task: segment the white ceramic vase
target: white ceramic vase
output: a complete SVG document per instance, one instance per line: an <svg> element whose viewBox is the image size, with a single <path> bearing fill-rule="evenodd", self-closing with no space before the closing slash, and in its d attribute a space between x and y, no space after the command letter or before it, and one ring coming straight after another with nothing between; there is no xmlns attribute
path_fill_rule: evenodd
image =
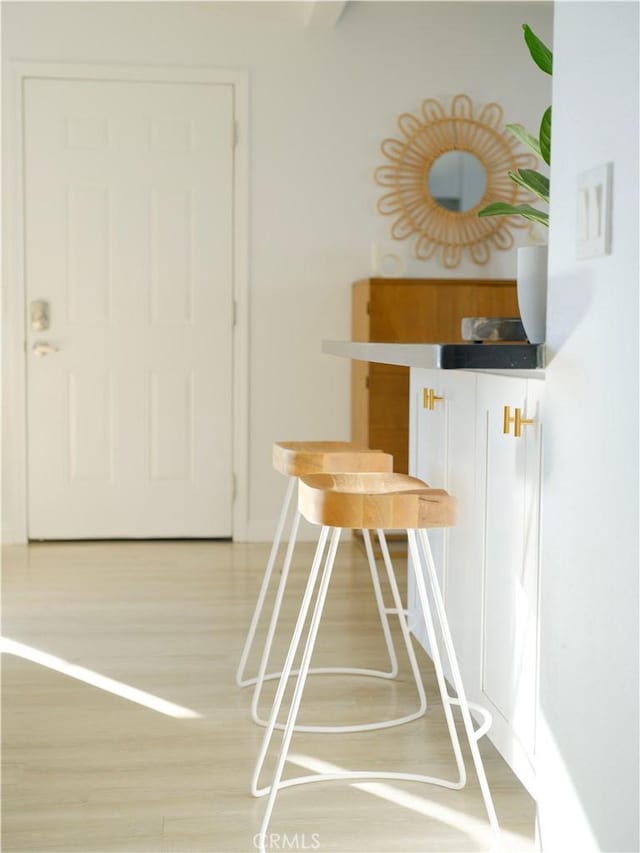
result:
<svg viewBox="0 0 640 853"><path fill-rule="evenodd" d="M547 277L547 270L548 248L545 244L540 246L528 246L519 248L517 254L517 296L520 313L525 332L530 343L544 343L546 335Z"/></svg>

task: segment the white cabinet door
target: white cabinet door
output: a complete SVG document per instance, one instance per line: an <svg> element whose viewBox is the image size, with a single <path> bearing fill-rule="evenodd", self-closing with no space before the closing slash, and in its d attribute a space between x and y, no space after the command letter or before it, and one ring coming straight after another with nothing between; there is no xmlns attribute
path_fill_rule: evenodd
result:
<svg viewBox="0 0 640 853"><path fill-rule="evenodd" d="M482 651L479 678L480 698L493 714L494 722L490 737L523 782L532 790L534 781L535 714L537 685L537 618L541 451L541 394L544 383L496 376L479 376L478 383L477 430L478 448L477 506L483 509L484 518L481 551L483 585L480 644ZM505 405L513 418L518 409L522 418L534 422L522 425L520 438L514 435L514 422L509 423L510 434L504 434Z"/></svg>
<svg viewBox="0 0 640 853"><path fill-rule="evenodd" d="M474 374L436 370L413 370L411 376L411 427L410 472L435 487L447 489L457 499L457 522L454 528L429 530L429 537L451 629L463 674L477 668L476 658L479 653L475 641L478 623L477 609L481 591L476 547L478 518L474 506L475 438L475 410L476 378ZM415 632L421 643L428 649L424 630ZM414 607L414 588L410 584L410 607ZM434 395L433 408L429 407L429 391Z"/></svg>
<svg viewBox="0 0 640 853"><path fill-rule="evenodd" d="M31 538L224 537L231 535L233 188L233 93L232 86L111 81L29 79L25 91L25 206L28 363L29 534ZM50 306L49 328L38 331L31 322L30 303L44 300ZM56 348L48 351L37 342Z"/></svg>
<svg viewBox="0 0 640 853"><path fill-rule="evenodd" d="M525 785L534 792L535 713L537 690L537 614L541 455L541 405L543 381L452 371L413 369L411 375L410 446L410 473L453 494L458 502L458 518L455 528L429 531L452 633L469 698L489 708L494 721L489 737ZM517 408L523 421L532 420L532 424L522 424L520 438L515 436L512 422L509 435L503 433L505 405L513 417ZM418 623L414 634L429 653L425 628ZM415 588L409 576L409 609L417 612ZM429 388L441 399L428 408Z"/></svg>

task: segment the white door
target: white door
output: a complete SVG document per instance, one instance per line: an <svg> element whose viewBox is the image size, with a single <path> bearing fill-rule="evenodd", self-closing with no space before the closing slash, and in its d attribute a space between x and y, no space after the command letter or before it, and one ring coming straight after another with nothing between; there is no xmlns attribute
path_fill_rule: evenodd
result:
<svg viewBox="0 0 640 853"><path fill-rule="evenodd" d="M25 249L28 411L28 519L30 539L136 537L222 537L231 536L232 482L232 333L233 89L225 85L38 79L25 82ZM49 312L48 328L38 330L38 300Z"/></svg>

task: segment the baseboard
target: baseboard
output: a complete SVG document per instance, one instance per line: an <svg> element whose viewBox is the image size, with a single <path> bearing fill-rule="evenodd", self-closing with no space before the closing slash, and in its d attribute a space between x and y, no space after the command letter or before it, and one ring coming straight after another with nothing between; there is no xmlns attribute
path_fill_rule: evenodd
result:
<svg viewBox="0 0 640 853"><path fill-rule="evenodd" d="M1 539L2 545L17 545L26 544L27 542L26 538L19 536L15 528L11 526L2 526Z"/></svg>

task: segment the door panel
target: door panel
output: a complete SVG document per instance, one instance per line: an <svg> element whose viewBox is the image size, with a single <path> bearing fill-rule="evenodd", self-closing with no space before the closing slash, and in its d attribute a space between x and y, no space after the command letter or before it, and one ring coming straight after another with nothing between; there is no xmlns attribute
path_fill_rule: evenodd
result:
<svg viewBox="0 0 640 853"><path fill-rule="evenodd" d="M495 742L521 778L531 778L533 763L537 675L537 621L538 563L541 451L540 401L543 383L497 377L481 377L479 381L479 431L485 462L484 490L485 530L483 554L484 576L481 687L483 696L495 718L494 734ZM503 432L503 408L508 405L512 414L516 407L534 423L524 426L520 437Z"/></svg>
<svg viewBox="0 0 640 853"><path fill-rule="evenodd" d="M112 481L114 472L113 455L114 448L113 435L114 405L114 377L112 372L98 373L88 370L79 370L68 373L68 394L69 410L67 415L69 427L69 477L71 482L79 480Z"/></svg>
<svg viewBox="0 0 640 853"><path fill-rule="evenodd" d="M28 367L29 537L34 538L69 538L231 536L232 470L232 256L233 92L231 86L76 80L30 79L25 84L25 200ZM51 323L45 332L30 329L30 302L39 299L49 302ZM58 350L37 358L31 351L37 340L50 344Z"/></svg>
<svg viewBox="0 0 640 853"><path fill-rule="evenodd" d="M475 570L478 534L474 498L476 376L469 373L413 369L411 373L413 406L416 426L411 473L435 487L445 489L456 498L457 506L457 521L454 527L428 530L428 534L455 647L463 675L467 675L476 664L477 646L475 632L479 621L475 605L480 598L480 575ZM424 392L432 388L438 398L433 409L425 408ZM428 652L429 647L425 636L420 638Z"/></svg>

